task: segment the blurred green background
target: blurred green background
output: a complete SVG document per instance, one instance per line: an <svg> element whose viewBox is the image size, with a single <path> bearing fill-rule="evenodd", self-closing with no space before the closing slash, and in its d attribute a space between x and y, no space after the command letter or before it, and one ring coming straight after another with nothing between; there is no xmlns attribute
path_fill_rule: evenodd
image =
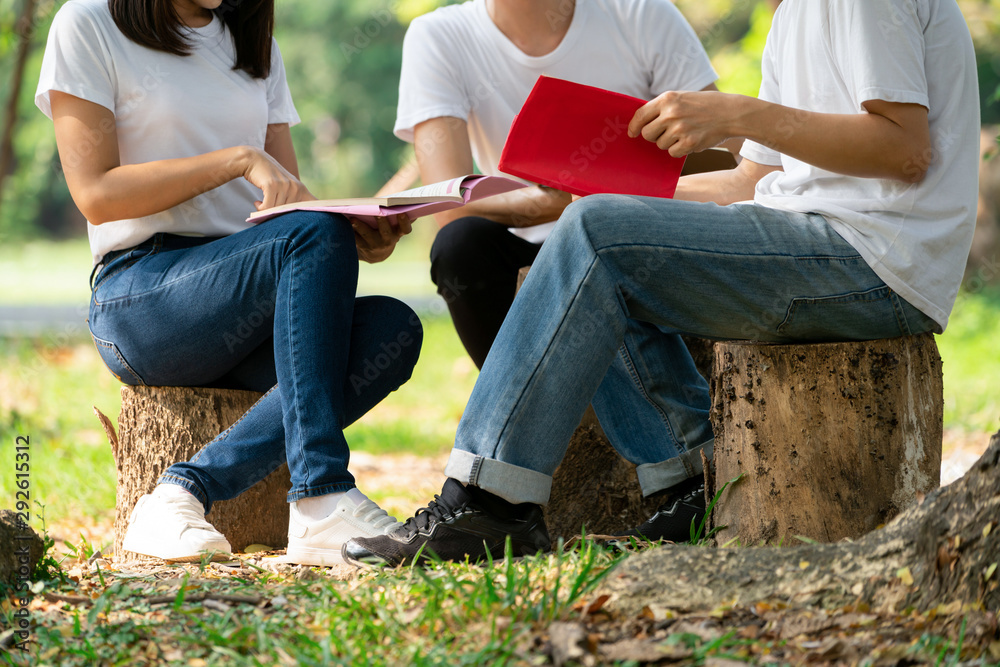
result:
<svg viewBox="0 0 1000 667"><path fill-rule="evenodd" d="M64 306L76 309L72 322L0 338L0 471L9 471L8 446L18 434L30 434L37 445L34 456L36 493L50 506L49 519L106 522L114 501L114 469L109 449L90 407L95 404L115 420L118 408L118 386L96 356L84 325L90 263L83 219L72 204L58 162L51 124L34 106L33 97L48 26L60 3L39 0L27 30L31 38L23 86L15 103L12 161L0 192L0 306ZM321 197L361 196L373 193L410 158L410 148L393 136L402 37L411 18L447 3L440 0L277 0L277 35L302 123L292 130L303 180ZM397 295L420 303L428 336L413 380L353 427L349 435L353 448L374 453L406 452L435 456L447 451L476 374L460 344L429 279L427 253L436 226L429 220L418 222L387 263L362 267L361 292ZM995 253L969 275L948 332L938 340L945 361L946 427L953 433L996 431L1000 414L1000 398L996 391L1000 368L996 335L1000 328L1000 290L990 285L1000 272ZM770 0L676 0L710 52L725 91L755 94L760 84L759 62L774 6ZM1000 0L960 0L977 48L984 123L1000 123L1000 109L995 92L1000 84ZM18 20L25 0L0 0L0 127L6 126L19 44ZM9 475L0 476L0 506L7 506L12 494ZM423 499L427 492L415 490L412 501ZM412 507L388 507L406 515Z"/></svg>

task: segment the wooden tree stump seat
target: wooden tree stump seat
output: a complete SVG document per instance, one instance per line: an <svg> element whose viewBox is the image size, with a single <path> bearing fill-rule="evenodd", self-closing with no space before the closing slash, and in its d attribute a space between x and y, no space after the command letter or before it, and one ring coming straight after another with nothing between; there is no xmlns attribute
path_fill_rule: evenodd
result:
<svg viewBox="0 0 1000 667"><path fill-rule="evenodd" d="M123 386L121 390L122 406L117 435L109 420L97 411L111 443L117 470L116 516L114 526L114 555L118 561L142 558L122 550L122 542L130 514L140 496L153 490L159 476L172 464L190 459L207 443L239 419L262 395L255 392L204 388ZM283 465L237 498L214 503L206 518L229 539L233 550L240 551L255 543L281 549L287 545L288 511L286 495L291 483L287 466Z"/></svg>
<svg viewBox="0 0 1000 667"><path fill-rule="evenodd" d="M942 366L933 335L925 335L873 341L820 344L774 345L745 342L716 343L713 385L714 466L716 486L743 475L725 491L714 513L714 524L725 527L716 535L719 545L734 539L745 545L798 543L797 536L824 542L860 537L888 521L923 494L939 486L943 421Z"/></svg>

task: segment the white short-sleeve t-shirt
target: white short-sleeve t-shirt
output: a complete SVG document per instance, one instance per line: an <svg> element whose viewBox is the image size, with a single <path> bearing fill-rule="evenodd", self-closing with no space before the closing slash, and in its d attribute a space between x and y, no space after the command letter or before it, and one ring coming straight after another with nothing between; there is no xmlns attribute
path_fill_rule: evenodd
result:
<svg viewBox="0 0 1000 667"><path fill-rule="evenodd" d="M571 24L562 42L550 53L540 57L527 56L503 34L488 15L485 0L471 0L460 5L446 6L412 21L404 40L395 135L412 143L414 126L437 117L457 117L467 122L474 159L479 169L487 175L502 175L497 166L511 124L539 76L543 74L611 90L648 100L667 90L701 90L718 78L696 34L670 0L577 0ZM540 243L552 224L511 231Z"/></svg>
<svg viewBox="0 0 1000 667"><path fill-rule="evenodd" d="M750 141L743 145L742 156L761 164L783 166L783 171L769 174L757 184L755 203L790 211L820 213L859 253L890 288L945 328L959 288L974 233L977 201L980 115L976 65L970 34L955 0L786 0L779 6L765 50L760 98L797 109L838 114L864 114L863 102L874 100L918 104L928 108L932 144L926 176L918 185L883 179L854 178L825 171Z"/></svg>
<svg viewBox="0 0 1000 667"><path fill-rule="evenodd" d="M234 71L235 47L223 22L215 15L206 27L190 29L191 55L181 57L148 48L127 39L116 27L105 0L68 0L55 16L49 33L35 99L36 105L51 119L50 91L61 91L102 106L114 112L115 125L97 132L117 132L121 164L135 164L164 159L190 157L233 146L248 145L263 149L267 124L299 122L287 85L283 64L276 42L272 47L271 73L267 79L255 79L243 71ZM261 192L242 178L222 184L206 183L202 192L183 204L154 215L87 226L95 264L110 250L129 248L160 232L201 236L225 236L249 227L246 217L255 210L253 201L261 199ZM63 156L63 160L84 160L88 156Z"/></svg>

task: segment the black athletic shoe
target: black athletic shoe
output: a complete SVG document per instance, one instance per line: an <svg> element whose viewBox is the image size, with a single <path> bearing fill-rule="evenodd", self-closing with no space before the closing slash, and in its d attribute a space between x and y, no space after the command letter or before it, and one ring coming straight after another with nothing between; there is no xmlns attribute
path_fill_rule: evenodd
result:
<svg viewBox="0 0 1000 667"><path fill-rule="evenodd" d="M513 505L473 487L467 488L450 477L445 483L441 494L404 523L385 536L350 539L343 547L342 554L346 561L358 566L394 566L427 560L432 554L441 560L478 562L486 560L488 555L495 559L504 558L506 538L510 536L513 556L517 557L550 550L551 544L540 507L532 504ZM491 510L486 510L485 505L491 505Z"/></svg>
<svg viewBox="0 0 1000 667"><path fill-rule="evenodd" d="M680 543L688 542L691 537L692 520L697 529L706 514L706 505L704 481L702 477L695 477L673 487L668 492L670 497L648 520L636 528L614 537L621 539L635 538L653 541L668 541Z"/></svg>

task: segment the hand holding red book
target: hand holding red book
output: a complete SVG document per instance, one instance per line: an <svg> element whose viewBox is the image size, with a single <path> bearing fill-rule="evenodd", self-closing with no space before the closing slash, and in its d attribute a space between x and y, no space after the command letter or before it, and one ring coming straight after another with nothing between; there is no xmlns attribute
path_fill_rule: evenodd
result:
<svg viewBox="0 0 1000 667"><path fill-rule="evenodd" d="M512 125L498 166L502 172L577 195L604 193L630 194L667 198L673 197L685 159L673 157L642 137L630 138L627 133L628 125L635 113L647 101L613 92L542 75L538 80Z"/></svg>

